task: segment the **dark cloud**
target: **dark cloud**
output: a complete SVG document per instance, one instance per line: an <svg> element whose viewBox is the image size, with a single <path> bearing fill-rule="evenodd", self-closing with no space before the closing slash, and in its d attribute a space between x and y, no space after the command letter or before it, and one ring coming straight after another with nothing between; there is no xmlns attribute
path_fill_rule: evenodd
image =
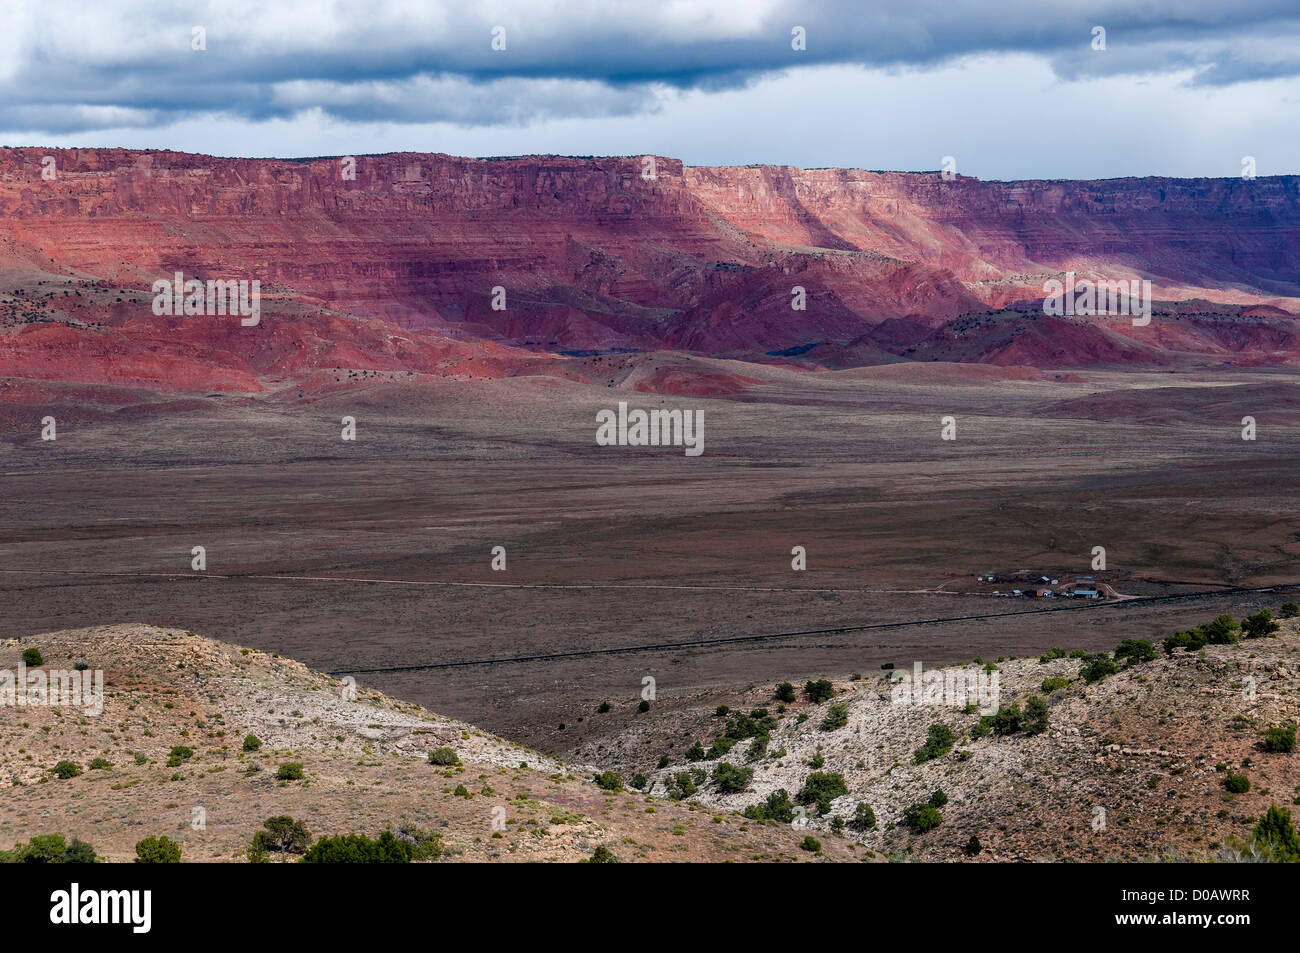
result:
<svg viewBox="0 0 1300 953"><path fill-rule="evenodd" d="M772 72L837 62L898 69L928 69L968 55L1026 53L1044 58L1062 80L1188 71L1191 83L1217 86L1300 74L1300 14L1294 0L1159 0L1083 3L1048 0L879 0L875 2L627 2L519 3L499 18L477 12L467 2L406 2L154 3L106 0L95 6L11 0L0 17L0 128L55 132L156 125L209 113L264 121L314 111L346 121L408 123L446 121L470 126L515 124L536 118L621 116L653 111L663 89L721 90L741 87ZM206 30L206 50L190 49L194 26ZM1093 27L1106 28L1106 51L1092 49ZM792 28L806 30L807 49L791 49ZM493 28L504 27L505 51L491 49Z"/></svg>

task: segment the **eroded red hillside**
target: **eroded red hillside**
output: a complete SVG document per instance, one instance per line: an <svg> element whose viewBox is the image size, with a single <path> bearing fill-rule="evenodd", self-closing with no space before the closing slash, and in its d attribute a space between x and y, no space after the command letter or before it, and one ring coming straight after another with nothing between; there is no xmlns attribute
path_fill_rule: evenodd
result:
<svg viewBox="0 0 1300 953"><path fill-rule="evenodd" d="M562 353L676 350L744 360L796 362L813 369L920 360L1065 367L1099 364L1284 363L1298 355L1294 314L1300 310L1300 179L1130 179L1095 182L985 182L937 175L766 167L693 168L659 157L651 179L640 157L592 159L550 157L480 160L417 153L356 157L354 179L341 159L249 160L112 149L2 149L0 158L0 377L127 386L169 392L258 392L280 380L325 380L348 369L479 377L577 373ZM1107 278L1147 277L1157 302L1152 325L1136 328L1128 320L1050 318L1041 314L1042 282L1065 271ZM261 324L244 328L237 318L155 316L151 283L180 271L186 278L259 280L263 299ZM722 386L677 372L640 378L636 387L710 391Z"/></svg>

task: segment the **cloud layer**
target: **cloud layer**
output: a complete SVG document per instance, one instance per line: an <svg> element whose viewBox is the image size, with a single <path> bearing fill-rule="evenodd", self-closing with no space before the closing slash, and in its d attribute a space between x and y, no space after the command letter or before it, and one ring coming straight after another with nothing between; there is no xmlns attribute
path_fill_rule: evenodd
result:
<svg viewBox="0 0 1300 953"><path fill-rule="evenodd" d="M1023 53L1045 58L1062 79L1191 71L1191 82L1215 85L1300 75L1300 16L1294 2L1177 0L1080 4L1055 0L878 0L874 3L844 2L534 2L503 5L387 0L361 3L283 2L151 3L127 0L90 5L19 0L9 6L0 77L0 128L61 132L119 126L153 126L209 111L260 121L315 110L340 119L410 123L444 121L468 125L513 124L537 117L626 115L653 110L664 89L720 90L744 86L771 72L831 64L927 69L964 56ZM1092 49L1095 26L1106 29L1106 51ZM802 28L807 49L793 49L796 28ZM202 28L204 49L194 50L196 28Z"/></svg>
<svg viewBox="0 0 1300 953"><path fill-rule="evenodd" d="M1264 88L1282 103L1300 97L1300 10L1292 0L1158 0L1082 3L1059 0L859 0L714 2L687 0L470 3L460 0L143 2L139 0L105 0L93 5L61 0L9 0L0 10L0 132L42 141L123 142L153 129L158 146L186 147L166 134L202 122L250 130L247 143L233 143L226 153L260 154L254 129L365 129L382 139L397 128L420 140L432 128L456 130L450 152L474 130L497 130L505 141L513 130L582 124L581 153L611 153L623 121L647 121L715 96L739 105L736 126L762 116L765 96L809 95L804 112L816 125L827 105L814 76L863 76L908 95L917 126L947 110L930 99L933 77L959 68L986 75L989 62L1015 87L1013 69L1037 82L1093 90L1096 110L1123 110L1114 80L1201 92L1207 102L1226 89L1244 105ZM990 103L985 121L1024 112L1030 100L1000 92L1003 102ZM723 126L710 135L719 142L746 138ZM1097 49L1096 27L1104 28L1104 49Z"/></svg>

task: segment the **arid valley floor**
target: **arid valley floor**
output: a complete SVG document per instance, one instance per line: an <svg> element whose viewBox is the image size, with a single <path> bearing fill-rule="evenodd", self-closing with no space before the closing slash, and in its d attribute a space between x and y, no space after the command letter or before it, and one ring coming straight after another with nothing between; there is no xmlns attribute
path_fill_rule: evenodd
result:
<svg viewBox="0 0 1300 953"><path fill-rule="evenodd" d="M679 449L596 447L594 412L619 400L659 407L663 396L546 378L427 382L375 380L300 399L292 387L264 399L219 397L75 412L61 406L58 441L39 440L40 406L8 405L0 461L6 492L0 503L0 636L120 622L161 624L287 656L557 755L568 755L601 729L579 718L603 699L635 702L650 675L664 711L710 690L911 665L1040 653L1051 645L1098 650L1130 637L1154 640L1225 611L1241 617L1288 594L1233 591L1300 582L1296 471L1300 416L1293 373L1277 370L1158 373L1083 371L1069 374L948 365L867 368L817 374L699 360L721 373L758 375L758 382L727 398L671 398L705 413L705 454L689 459ZM976 573L1021 568L1098 576L1126 595L1173 599L1043 603L954 592ZM342 416L357 418L357 441L340 441ZM1092 547L1105 546L1108 571L1091 573ZM957 440L940 440L941 416L957 418ZM207 571L191 571L191 547L206 547ZM1258 417L1257 440L1241 440L1241 418ZM807 571L791 570L792 547L806 547ZM506 548L507 571L490 569L492 547Z"/></svg>

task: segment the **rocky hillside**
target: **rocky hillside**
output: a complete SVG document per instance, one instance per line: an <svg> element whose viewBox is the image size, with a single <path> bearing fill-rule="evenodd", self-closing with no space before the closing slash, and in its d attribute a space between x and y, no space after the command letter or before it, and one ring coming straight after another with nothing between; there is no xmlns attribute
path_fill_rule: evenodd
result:
<svg viewBox="0 0 1300 953"><path fill-rule="evenodd" d="M0 851L44 833L80 838L112 862L134 859L134 844L148 836L166 836L180 844L184 861L243 861L254 833L266 818L285 814L305 823L312 835L377 834L386 829L416 833L438 845L440 861L579 861L603 847L621 861L853 859L856 844L823 836L819 854L800 847L808 832L750 823L734 814L597 785L590 770L562 763L464 724L309 670L297 662L183 632L144 625L116 625L52 633L0 643L0 671L17 672L24 652L40 653L39 670L103 671L104 703L101 714L71 705L0 706ZM300 765L302 778L279 778L281 765Z"/></svg>
<svg viewBox="0 0 1300 953"><path fill-rule="evenodd" d="M822 688L831 696L816 704L802 685L782 703L777 686L701 694L683 705L634 718L587 738L571 755L631 774L645 773L652 793L724 810L805 823L816 836L839 829L879 857L962 861L974 836L982 847L975 860L1140 860L1158 857L1209 857L1245 838L1270 805L1300 805L1300 754L1266 750L1264 732L1300 723L1300 633L1294 619L1283 621L1277 635L1166 653L1156 645L1154 659L1130 661L1123 651L1116 665L1070 656L996 661L1002 718L987 719L961 705L896 703L896 672L829 679ZM920 811L938 790L938 824L928 830ZM870 807L875 824L854 830L861 804ZM985 666L975 664L943 670L946 676L981 673ZM1228 787L1232 776L1248 778L1249 790L1235 792Z"/></svg>

